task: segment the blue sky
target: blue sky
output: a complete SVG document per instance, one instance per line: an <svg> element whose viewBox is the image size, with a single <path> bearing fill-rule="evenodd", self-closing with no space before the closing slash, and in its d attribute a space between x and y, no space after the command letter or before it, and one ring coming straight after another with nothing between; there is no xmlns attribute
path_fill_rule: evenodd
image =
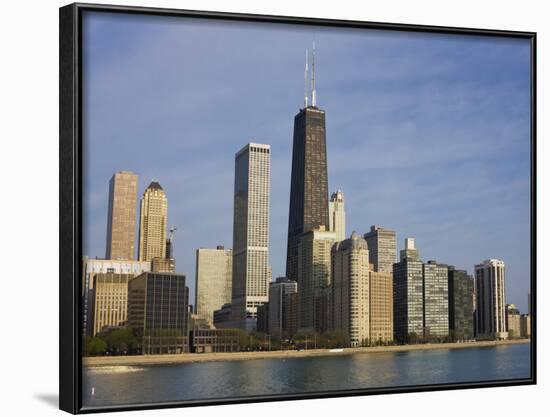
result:
<svg viewBox="0 0 550 417"><path fill-rule="evenodd" d="M130 170L139 175L138 199L152 178L158 179L167 193L169 224L177 227L175 249L178 272L187 274L194 301L195 250L200 247L232 246L234 155L247 142L267 143L272 146L270 225L270 257L274 276L284 275L289 197L293 118L303 103L304 50L315 40L318 106L326 111L329 181L330 191L341 188L345 193L348 231L366 232L373 223L397 231L398 249L402 249L404 237L415 237L423 260L433 259L473 272L474 264L491 257L505 260L507 300L526 312L530 273L529 182L530 98L529 94L530 48L528 40L266 24L223 22L165 17L92 13L85 15L83 68L84 90L84 255L104 257L109 179L115 171Z"/></svg>

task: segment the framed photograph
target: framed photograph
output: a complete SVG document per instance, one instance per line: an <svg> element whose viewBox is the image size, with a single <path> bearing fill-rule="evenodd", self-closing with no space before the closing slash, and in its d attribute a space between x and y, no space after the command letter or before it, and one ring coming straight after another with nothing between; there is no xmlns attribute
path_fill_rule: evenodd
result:
<svg viewBox="0 0 550 417"><path fill-rule="evenodd" d="M146 8L73 4L60 8L60 409L76 413L530 384L536 383L536 140L536 33Z"/></svg>

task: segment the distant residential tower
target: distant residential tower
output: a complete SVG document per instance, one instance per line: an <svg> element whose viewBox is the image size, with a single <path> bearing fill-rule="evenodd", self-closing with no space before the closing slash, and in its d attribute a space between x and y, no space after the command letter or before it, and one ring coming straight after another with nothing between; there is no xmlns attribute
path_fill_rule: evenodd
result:
<svg viewBox="0 0 550 417"><path fill-rule="evenodd" d="M488 259L475 266L476 310L476 338L505 339L508 337L506 326L505 275L505 264L502 260L494 259Z"/></svg>
<svg viewBox="0 0 550 417"><path fill-rule="evenodd" d="M396 261L397 246L396 245L396 231L372 225L369 232L364 234L364 239L366 240L369 250L370 263L373 264L375 272L382 272L393 273L393 265Z"/></svg>

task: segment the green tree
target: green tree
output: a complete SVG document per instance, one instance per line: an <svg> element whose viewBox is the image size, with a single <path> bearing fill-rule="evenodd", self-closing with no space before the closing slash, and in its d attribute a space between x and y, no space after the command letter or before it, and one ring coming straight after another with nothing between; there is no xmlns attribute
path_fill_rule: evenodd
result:
<svg viewBox="0 0 550 417"><path fill-rule="evenodd" d="M418 335L414 332L412 332L408 334L406 340L407 338L407 343L411 344L415 344L418 343L419 339Z"/></svg>
<svg viewBox="0 0 550 417"><path fill-rule="evenodd" d="M86 336L84 346L85 344L85 356L94 356L104 354L107 348L107 343L99 337L94 337Z"/></svg>
<svg viewBox="0 0 550 417"><path fill-rule="evenodd" d="M321 336L321 346L324 348L330 348L328 349L337 348L341 348L346 346L346 336L344 332L340 330L334 330L323 333Z"/></svg>
<svg viewBox="0 0 550 417"><path fill-rule="evenodd" d="M117 353L122 353L126 354L131 352L135 350L137 346L137 340L134 334L132 329L127 327L123 327L112 330L105 334L104 338L108 348L110 352Z"/></svg>

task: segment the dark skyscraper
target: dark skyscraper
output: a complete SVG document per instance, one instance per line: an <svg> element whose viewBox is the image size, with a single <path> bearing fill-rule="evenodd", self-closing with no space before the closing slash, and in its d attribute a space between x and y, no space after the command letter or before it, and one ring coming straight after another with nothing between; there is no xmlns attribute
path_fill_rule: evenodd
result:
<svg viewBox="0 0 550 417"><path fill-rule="evenodd" d="M456 340L470 339L474 338L473 315L474 280L466 271L456 269L452 266L449 266L448 274L449 330Z"/></svg>
<svg viewBox="0 0 550 417"><path fill-rule="evenodd" d="M315 51L313 49L312 78L311 82L312 90L311 105L308 105L308 94L307 83L308 77L307 52L306 57L304 106L294 118L293 148L288 234L286 276L290 279L296 279L298 236L303 233L324 226L325 230L329 230L327 160L326 143L325 112L316 106L315 71L314 63Z"/></svg>

